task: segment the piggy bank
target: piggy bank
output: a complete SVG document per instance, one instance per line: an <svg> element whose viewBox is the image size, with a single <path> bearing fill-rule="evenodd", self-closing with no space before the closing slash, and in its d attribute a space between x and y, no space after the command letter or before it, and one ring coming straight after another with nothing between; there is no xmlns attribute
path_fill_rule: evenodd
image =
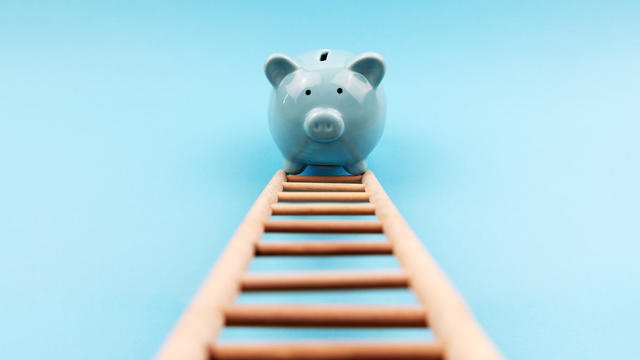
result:
<svg viewBox="0 0 640 360"><path fill-rule="evenodd" d="M270 131L277 145L284 156L284 171L290 174L300 173L309 165L316 167L344 167L350 174L360 174L367 170L367 157L379 140L384 128L386 104L383 90L380 84L385 72L384 58L375 53L365 53L358 56L344 51L334 50L320 50L306 53L295 58L280 54L273 54L265 62L265 73L273 88L270 101L269 120Z"/></svg>

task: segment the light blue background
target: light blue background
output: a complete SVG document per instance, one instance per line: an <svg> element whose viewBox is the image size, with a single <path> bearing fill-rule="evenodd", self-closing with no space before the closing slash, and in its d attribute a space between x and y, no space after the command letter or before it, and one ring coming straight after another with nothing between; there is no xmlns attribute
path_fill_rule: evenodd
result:
<svg viewBox="0 0 640 360"><path fill-rule="evenodd" d="M230 6L213 2L105 1L98 3L85 2L1 1L0 11L0 358L109 359L139 359L153 356L259 192L282 162L268 132L266 117L269 86L261 67L270 52L294 54L320 48L338 48L356 52L377 51L386 58L388 69L384 84L389 101L386 133L370 158L370 165L393 200L470 304L481 323L506 356L513 359L565 359L638 358L640 199L640 124L640 2L628 1L384 2L264 2ZM370 267L395 265L372 261Z"/></svg>

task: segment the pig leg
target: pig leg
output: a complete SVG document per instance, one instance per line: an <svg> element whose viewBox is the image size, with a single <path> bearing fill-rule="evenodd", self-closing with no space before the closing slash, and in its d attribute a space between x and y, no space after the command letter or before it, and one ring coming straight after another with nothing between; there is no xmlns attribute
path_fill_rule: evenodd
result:
<svg viewBox="0 0 640 360"><path fill-rule="evenodd" d="M360 161L355 163L344 166L345 170L350 173L354 175L358 175L364 173L367 169L367 161L368 160L364 159Z"/></svg>
<svg viewBox="0 0 640 360"><path fill-rule="evenodd" d="M292 161L288 159L284 159L284 161L283 170L288 174L296 174L300 173L305 169L307 165L303 163Z"/></svg>

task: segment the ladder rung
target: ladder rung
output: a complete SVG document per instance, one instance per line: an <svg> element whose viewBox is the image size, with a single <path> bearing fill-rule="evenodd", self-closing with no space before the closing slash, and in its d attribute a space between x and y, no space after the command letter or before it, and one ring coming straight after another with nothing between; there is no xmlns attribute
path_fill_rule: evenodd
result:
<svg viewBox="0 0 640 360"><path fill-rule="evenodd" d="M241 282L241 290L246 291L300 290L337 289L393 288L409 287L408 279L406 275L400 272L318 272L316 273L305 273L289 274L245 275Z"/></svg>
<svg viewBox="0 0 640 360"><path fill-rule="evenodd" d="M347 305L309 305L287 304L259 305L235 304L224 309L225 325L230 326L266 326L289 327L427 327L427 312L422 308L413 306Z"/></svg>
<svg viewBox="0 0 640 360"><path fill-rule="evenodd" d="M375 215L375 206L372 204L274 204L272 207L272 215Z"/></svg>
<svg viewBox="0 0 640 360"><path fill-rule="evenodd" d="M362 178L362 175L345 175L323 176L299 175L287 175L287 181L294 182L325 182L323 183L332 182L361 182Z"/></svg>
<svg viewBox="0 0 640 360"><path fill-rule="evenodd" d="M295 256L318 255L369 255L392 254L392 245L388 242L346 242L324 241L318 241L316 242L288 242L270 243L260 242L255 244L256 255L263 256Z"/></svg>
<svg viewBox="0 0 640 360"><path fill-rule="evenodd" d="M353 183L326 183L304 182L283 182L283 190L311 191L365 191L365 188L363 184Z"/></svg>
<svg viewBox="0 0 640 360"><path fill-rule="evenodd" d="M269 221L265 222L264 227L265 232L303 233L383 233L382 223L378 221L337 221L301 220L284 220L282 221Z"/></svg>
<svg viewBox="0 0 640 360"><path fill-rule="evenodd" d="M278 201L305 202L369 202L369 193L365 192L278 192Z"/></svg>
<svg viewBox="0 0 640 360"><path fill-rule="evenodd" d="M415 342L411 343L403 342L384 343L376 342L333 342L324 341L320 342L260 344L241 343L231 344L216 344L211 347L211 360L218 360L386 360L390 359L397 360L440 360L444 358L444 351L442 346L437 343Z"/></svg>

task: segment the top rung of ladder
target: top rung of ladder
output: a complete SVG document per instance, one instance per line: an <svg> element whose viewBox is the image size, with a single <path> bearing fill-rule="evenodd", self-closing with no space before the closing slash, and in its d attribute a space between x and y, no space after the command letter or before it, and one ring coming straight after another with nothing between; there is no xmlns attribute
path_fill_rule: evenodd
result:
<svg viewBox="0 0 640 360"><path fill-rule="evenodd" d="M362 175L342 175L324 176L302 175L287 175L286 177L288 182L309 182L332 183L362 183Z"/></svg>

